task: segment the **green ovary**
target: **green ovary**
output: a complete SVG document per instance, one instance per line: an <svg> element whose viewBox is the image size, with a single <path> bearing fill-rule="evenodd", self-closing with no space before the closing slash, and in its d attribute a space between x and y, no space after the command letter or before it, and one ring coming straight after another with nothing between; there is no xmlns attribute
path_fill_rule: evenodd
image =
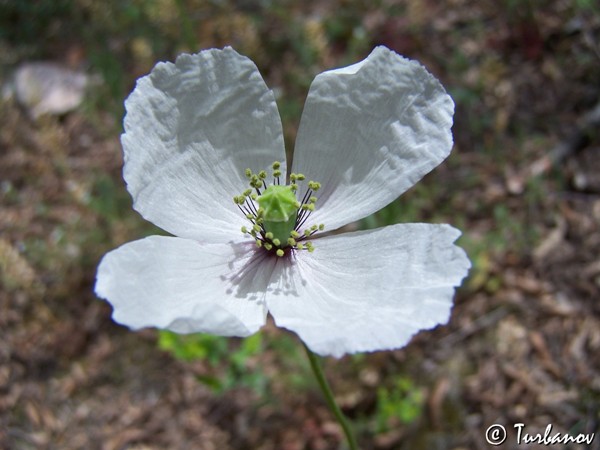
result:
<svg viewBox="0 0 600 450"><path fill-rule="evenodd" d="M273 237L272 241L280 240L281 245L278 246L284 247L287 245L287 241L294 229L298 210L300 205L295 195L290 186L270 185L257 199L262 213L263 225L266 233L272 233Z"/></svg>

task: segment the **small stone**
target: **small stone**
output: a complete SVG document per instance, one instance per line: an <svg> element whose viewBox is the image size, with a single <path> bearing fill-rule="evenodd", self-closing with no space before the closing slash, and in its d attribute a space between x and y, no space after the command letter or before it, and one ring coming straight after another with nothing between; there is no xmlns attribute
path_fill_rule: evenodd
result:
<svg viewBox="0 0 600 450"><path fill-rule="evenodd" d="M90 83L90 77L84 73L72 70L51 62L27 62L19 66L14 73L12 90L17 102L27 109L32 118L36 119L44 114L57 115L64 114L75 109L82 103L86 89Z"/></svg>

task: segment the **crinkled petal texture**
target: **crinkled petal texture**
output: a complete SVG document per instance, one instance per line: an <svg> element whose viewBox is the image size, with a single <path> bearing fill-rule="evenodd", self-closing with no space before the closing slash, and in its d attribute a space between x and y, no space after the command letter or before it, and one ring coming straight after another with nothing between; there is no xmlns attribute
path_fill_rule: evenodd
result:
<svg viewBox="0 0 600 450"><path fill-rule="evenodd" d="M247 336L257 331L265 322L266 315L265 294L275 262L263 252L257 252L254 243L204 244L191 240L172 237L152 236L144 239L128 243L107 254L100 263L97 275L96 292L98 296L109 301L114 308L113 320L131 328L156 327L183 333L201 332L226 336Z"/></svg>
<svg viewBox="0 0 600 450"><path fill-rule="evenodd" d="M143 217L169 232L180 237L202 240L226 242L238 233L244 219L231 199L249 187L244 172L247 167L256 172L267 168L276 160L285 162L285 154L281 122L273 94L267 87L253 62L230 48L203 51L195 55L184 54L179 56L175 63L158 63L149 75L139 79L135 89L126 101L125 132L121 139L125 156L124 177L134 201L134 207Z"/></svg>
<svg viewBox="0 0 600 450"><path fill-rule="evenodd" d="M267 297L268 308L278 325L296 332L311 350L322 355L340 356L349 353L399 348L407 344L413 334L423 329L429 329L448 320L455 288L467 274L470 262L463 250L452 244L461 233L449 225L399 224L376 230L350 233L317 239L314 253L296 252L298 258L278 261Z"/></svg>
<svg viewBox="0 0 600 450"><path fill-rule="evenodd" d="M413 185L448 156L452 147L451 127L454 104L440 83L417 62L406 59L383 47L377 47L365 60L351 66L322 73L312 83L304 109L297 137L292 171L305 174L308 178L321 183L318 206L310 220L316 223L323 223L331 230L364 217L384 207Z"/></svg>

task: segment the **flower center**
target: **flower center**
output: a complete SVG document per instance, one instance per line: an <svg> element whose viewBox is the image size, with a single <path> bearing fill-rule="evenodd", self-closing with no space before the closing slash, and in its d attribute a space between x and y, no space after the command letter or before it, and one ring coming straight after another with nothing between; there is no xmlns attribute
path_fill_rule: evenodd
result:
<svg viewBox="0 0 600 450"><path fill-rule="evenodd" d="M324 230L324 224L305 226L309 217L314 210L317 199L313 194L321 187L319 182L309 181L301 202L297 200L296 194L299 188L298 182L303 182L306 177L302 174L290 174L290 185L281 185L280 179L281 174L279 162L273 162L272 167L273 182L267 186L267 171L262 171L257 174L253 173L250 169L246 169L245 174L249 181L250 188L246 190L240 195L233 198L234 202L249 221L251 226L245 226L241 228L242 233L251 236L258 246L281 257L292 250L306 250L310 252L314 251L314 246L308 239L317 232Z"/></svg>

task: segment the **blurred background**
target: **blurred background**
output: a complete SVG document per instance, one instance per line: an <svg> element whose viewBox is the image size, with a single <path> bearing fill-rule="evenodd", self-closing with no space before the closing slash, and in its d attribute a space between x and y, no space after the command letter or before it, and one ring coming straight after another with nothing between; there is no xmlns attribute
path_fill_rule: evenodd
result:
<svg viewBox="0 0 600 450"><path fill-rule="evenodd" d="M594 0L321 0L317 1L221 0L0 0L0 345L0 449L249 449L320 450L344 448L342 433L326 407L295 335L270 325L245 341L203 335L183 337L150 329L134 333L110 321L110 307L92 294L96 267L104 253L127 241L160 232L134 212L121 175L122 159L119 137L122 130L123 102L139 76L147 74L158 60L174 60L179 53L229 45L253 60L278 98L288 148L291 152L305 96L316 73L358 61L380 44L421 62L441 80L457 104L454 130L455 148L448 160L390 206L352 227L369 228L410 221L449 223L463 230L462 244L475 265L458 293L450 324L419 333L405 349L322 360L340 406L353 421L363 449L486 449L485 428L498 422L510 432L505 448L517 448L513 423L525 423L528 433L542 432L551 423L555 432L574 434L600 432L600 5ZM600 435L590 447L575 446L569 448L600 448Z"/></svg>

